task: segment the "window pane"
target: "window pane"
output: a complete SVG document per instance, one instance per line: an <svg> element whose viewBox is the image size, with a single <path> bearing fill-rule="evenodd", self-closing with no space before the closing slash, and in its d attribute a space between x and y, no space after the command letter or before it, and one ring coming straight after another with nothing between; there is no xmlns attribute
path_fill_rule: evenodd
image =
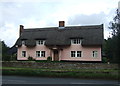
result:
<svg viewBox="0 0 120 86"><path fill-rule="evenodd" d="M40 44L43 44L43 40L40 40Z"/></svg>
<svg viewBox="0 0 120 86"><path fill-rule="evenodd" d="M71 51L71 57L75 57L75 51Z"/></svg>
<svg viewBox="0 0 120 86"><path fill-rule="evenodd" d="M45 57L45 51L36 51L36 57Z"/></svg>
<svg viewBox="0 0 120 86"><path fill-rule="evenodd" d="M36 57L40 57L40 51L36 51Z"/></svg>
<svg viewBox="0 0 120 86"><path fill-rule="evenodd" d="M97 51L93 51L93 57L98 57L98 52Z"/></svg>
<svg viewBox="0 0 120 86"><path fill-rule="evenodd" d="M78 39L78 44L80 44L80 39Z"/></svg>
<svg viewBox="0 0 120 86"><path fill-rule="evenodd" d="M74 44L80 44L81 43L81 39L72 39L71 43Z"/></svg>
<svg viewBox="0 0 120 86"><path fill-rule="evenodd" d="M45 51L41 51L41 57L45 57Z"/></svg>
<svg viewBox="0 0 120 86"><path fill-rule="evenodd" d="M73 40L73 44L77 43L76 42L74 38Z"/></svg>
<svg viewBox="0 0 120 86"><path fill-rule="evenodd" d="M38 41L39 46L40 45L40 41Z"/></svg>
<svg viewBox="0 0 120 86"><path fill-rule="evenodd" d="M35 41L37 42L35 43L39 45L39 41Z"/></svg>
<svg viewBox="0 0 120 86"><path fill-rule="evenodd" d="M26 57L26 51L22 51L22 57Z"/></svg>
<svg viewBox="0 0 120 86"><path fill-rule="evenodd" d="M78 39L76 39L76 44L78 44Z"/></svg>
<svg viewBox="0 0 120 86"><path fill-rule="evenodd" d="M38 40L37 39L36 44L41 45L42 45L46 42L43 40Z"/></svg>
<svg viewBox="0 0 120 86"><path fill-rule="evenodd" d="M77 51L77 57L81 57L81 51Z"/></svg>
<svg viewBox="0 0 120 86"><path fill-rule="evenodd" d="M92 54L93 54L93 58L94 56L94 50Z"/></svg>

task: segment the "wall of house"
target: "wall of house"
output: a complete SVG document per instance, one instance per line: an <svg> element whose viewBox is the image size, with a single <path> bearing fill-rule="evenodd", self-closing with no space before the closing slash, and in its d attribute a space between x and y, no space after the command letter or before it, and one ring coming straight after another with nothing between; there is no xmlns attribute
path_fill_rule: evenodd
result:
<svg viewBox="0 0 120 86"><path fill-rule="evenodd" d="M29 56L30 56L36 59L37 60L47 60L47 57L51 56L50 55L50 49L43 45L39 45L34 47L29 48L31 47L27 47L24 45L20 46L22 47L18 47L18 52L17 50L18 55L17 53L18 57L17 55L17 60L27 60ZM36 57L36 51L45 51L45 57ZM26 51L26 57L22 57L22 51Z"/></svg>
<svg viewBox="0 0 120 86"><path fill-rule="evenodd" d="M66 60L70 61L68 60L75 61L101 61L101 47L99 46L83 47L80 45L73 45L66 47L61 47L64 49L60 50L59 51L59 61L62 60ZM47 57L51 56L53 57L54 55L53 56L53 51L51 50L47 47L43 45L39 45L31 48L25 47L27 46L22 45L22 47L19 47L17 52L18 52L17 60L27 60L29 56L30 56L36 59L37 60L47 60ZM82 57L71 57L71 51L82 51ZM36 57L36 51L45 51L45 57ZM94 51L98 51L98 57L92 57L92 52ZM26 57L22 57L22 51L26 51L26 55L27 55ZM51 59L54 60L53 58Z"/></svg>
<svg viewBox="0 0 120 86"><path fill-rule="evenodd" d="M80 45L72 45L69 47L63 48L63 49L61 52L60 50L61 56L60 60L66 60L79 61L101 61L101 47L99 46L95 46L83 47ZM71 57L71 51L82 51L82 57ZM93 51L98 51L98 57L93 57L92 54Z"/></svg>

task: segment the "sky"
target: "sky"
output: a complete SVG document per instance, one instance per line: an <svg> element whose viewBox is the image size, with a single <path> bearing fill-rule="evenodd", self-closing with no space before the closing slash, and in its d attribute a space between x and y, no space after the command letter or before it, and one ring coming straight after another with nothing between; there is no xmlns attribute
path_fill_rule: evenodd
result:
<svg viewBox="0 0 120 86"><path fill-rule="evenodd" d="M97 25L104 24L104 38L106 39L110 36L110 32L112 32L108 29L109 25L109 22L112 21L115 15L115 12L118 7L118 4L119 0L0 0L0 40L4 41L9 47L12 47L15 43L19 36L19 25L24 25L24 26L25 29L29 28L33 28L52 27L58 27L58 22L61 21L65 21L65 26L78 26L93 25Z"/></svg>

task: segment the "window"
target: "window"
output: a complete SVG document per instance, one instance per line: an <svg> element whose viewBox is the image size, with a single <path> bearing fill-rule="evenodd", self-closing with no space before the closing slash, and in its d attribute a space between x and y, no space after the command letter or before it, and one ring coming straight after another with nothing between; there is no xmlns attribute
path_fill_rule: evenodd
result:
<svg viewBox="0 0 120 86"><path fill-rule="evenodd" d="M36 43L38 45L44 45L45 41L46 40L37 40Z"/></svg>
<svg viewBox="0 0 120 86"><path fill-rule="evenodd" d="M26 57L26 51L22 51L22 57Z"/></svg>
<svg viewBox="0 0 120 86"><path fill-rule="evenodd" d="M40 51L36 51L36 57L40 57Z"/></svg>
<svg viewBox="0 0 120 86"><path fill-rule="evenodd" d="M36 57L45 57L45 51L36 51Z"/></svg>
<svg viewBox="0 0 120 86"><path fill-rule="evenodd" d="M81 57L81 51L77 51L77 57Z"/></svg>
<svg viewBox="0 0 120 86"><path fill-rule="evenodd" d="M71 57L83 57L81 55L82 51L71 51Z"/></svg>
<svg viewBox="0 0 120 86"><path fill-rule="evenodd" d="M77 53L75 51L71 51L71 57L75 57L75 53Z"/></svg>
<svg viewBox="0 0 120 86"><path fill-rule="evenodd" d="M41 51L41 57L45 57L45 51Z"/></svg>
<svg viewBox="0 0 120 86"><path fill-rule="evenodd" d="M72 39L71 42L71 44L81 44L81 39Z"/></svg>
<svg viewBox="0 0 120 86"><path fill-rule="evenodd" d="M92 53L92 57L98 57L98 52L97 51L93 51Z"/></svg>

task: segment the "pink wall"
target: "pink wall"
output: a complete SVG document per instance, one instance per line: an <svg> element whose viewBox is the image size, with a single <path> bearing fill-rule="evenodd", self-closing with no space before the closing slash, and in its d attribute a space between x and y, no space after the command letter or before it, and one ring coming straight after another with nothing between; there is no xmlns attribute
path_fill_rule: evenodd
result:
<svg viewBox="0 0 120 86"><path fill-rule="evenodd" d="M61 60L67 60L80 61L101 61L101 47L98 46L94 47L95 46L89 47L83 47L80 45L72 45L69 47L64 48L61 52L60 50L61 56ZM82 57L71 57L71 51L82 51ZM98 51L98 57L94 58L96 57L92 57L92 51Z"/></svg>
<svg viewBox="0 0 120 86"><path fill-rule="evenodd" d="M61 60L65 60L80 61L101 61L101 47L99 46L85 47L80 46L82 45L72 45L68 47L63 47L63 50L59 50L59 61ZM27 60L27 57L30 56L36 59L37 60L47 60L47 57L52 56L52 60L54 60L53 58L54 54L53 56L53 50L51 50L47 47L43 45L38 45L34 47L30 48L26 47L27 46L21 45L23 46L18 48L18 52L17 56L18 54L17 59L20 60ZM82 57L71 57L71 51L82 51ZM45 57L36 57L36 51L45 51L45 55L46 53ZM98 51L98 57L94 58L96 57L92 57L92 51ZM22 51L26 51L26 55L28 56L25 57L21 57L21 53Z"/></svg>
<svg viewBox="0 0 120 86"><path fill-rule="evenodd" d="M30 48L27 47L23 45L21 46L23 47L19 47L17 52L18 52L17 56L18 54L17 59L20 60L28 60L26 59L30 56L36 59L37 60L47 60L47 57L50 56L50 49L43 45L38 45L34 47ZM45 57L36 57L36 51L45 51ZM22 57L22 51L26 51L26 55L28 55L26 57Z"/></svg>

